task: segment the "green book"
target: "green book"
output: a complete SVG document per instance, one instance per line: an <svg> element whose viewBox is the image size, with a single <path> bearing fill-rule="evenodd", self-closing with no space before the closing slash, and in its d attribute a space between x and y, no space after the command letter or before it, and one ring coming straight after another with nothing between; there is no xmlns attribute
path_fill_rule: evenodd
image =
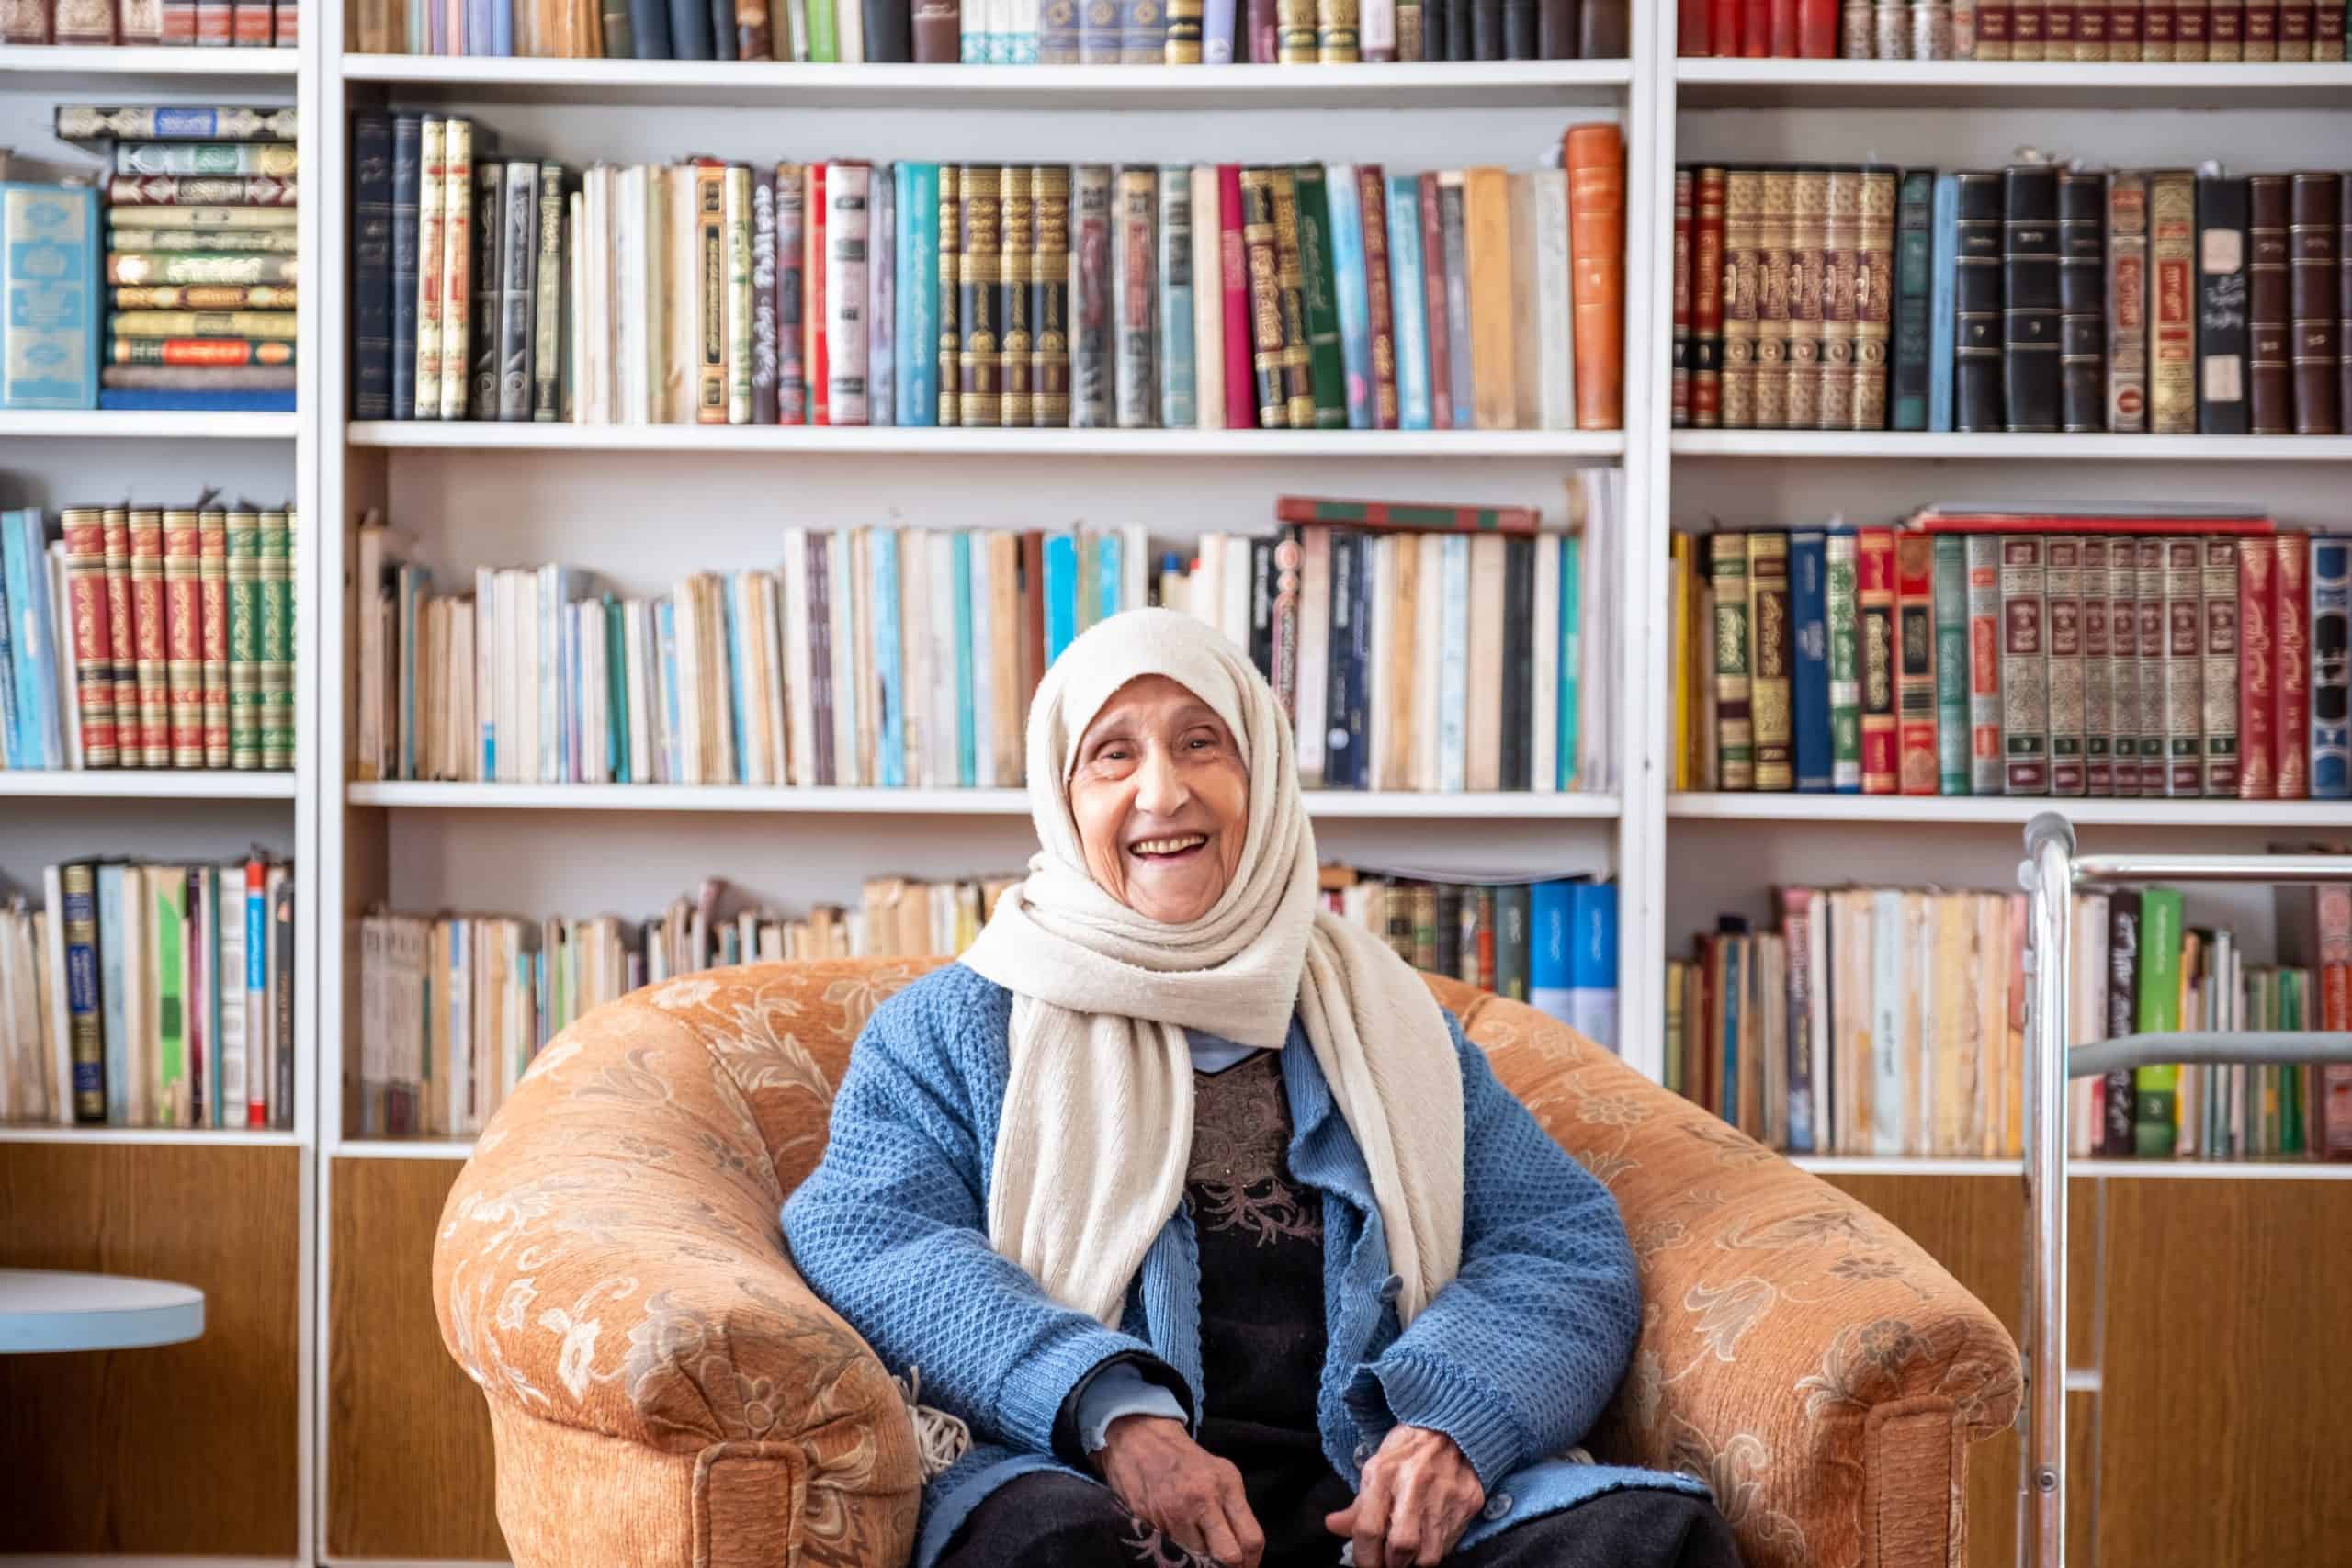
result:
<svg viewBox="0 0 2352 1568"><path fill-rule="evenodd" d="M1529 994L1531 893L1526 884L1509 884L1497 886L1494 898L1496 927L1495 938L1496 993L1513 1000L1527 1001Z"/></svg>
<svg viewBox="0 0 2352 1568"><path fill-rule="evenodd" d="M1300 164L1295 168L1300 256L1316 429L1347 429L1346 384L1336 306L1331 221L1325 170L1320 164Z"/></svg>
<svg viewBox="0 0 2352 1568"><path fill-rule="evenodd" d="M2181 1026L2179 998L2183 918L2181 895L2176 890L2151 886L2142 893L2136 1032L2143 1034L2177 1032ZM2179 1067L2167 1065L2136 1068L2135 1153L2142 1157L2171 1157L2176 1145L2176 1114Z"/></svg>
<svg viewBox="0 0 2352 1568"><path fill-rule="evenodd" d="M839 63L840 58L833 0L808 0L807 14L808 31L808 61L812 63Z"/></svg>
<svg viewBox="0 0 2352 1568"><path fill-rule="evenodd" d="M153 868L149 877L153 926L149 950L154 968L156 1048L156 1124L171 1126L180 1125L180 1102L188 1087L186 1062L187 1021L184 1010L186 987L185 961L186 878L173 868Z"/></svg>
<svg viewBox="0 0 2352 1568"><path fill-rule="evenodd" d="M1861 787L1860 704L1857 536L1852 530L1830 530L1826 540L1826 666L1830 723L1833 792L1859 793Z"/></svg>
<svg viewBox="0 0 2352 1568"><path fill-rule="evenodd" d="M266 509L258 513L257 559L259 582L260 660L257 681L262 728L259 739L259 766L272 771L293 768L296 741L292 690L293 680L294 592L290 511L282 509Z"/></svg>
<svg viewBox="0 0 2352 1568"><path fill-rule="evenodd" d="M2305 1147L2301 1105L2302 1068L2293 1066L2280 1066L2269 1069L2278 1077L2277 1126L2272 1146L2273 1152L2301 1154ZM2279 975L2281 1004L2278 1029L2288 1032L2301 1032L2306 1026L2307 971L2289 969Z"/></svg>
<svg viewBox="0 0 2352 1568"><path fill-rule="evenodd" d="M1934 543L1933 603L1936 684L1937 745L1939 793L1947 797L1970 795L1971 733L1968 701L1969 671L1965 542L1959 535L1941 535Z"/></svg>
<svg viewBox="0 0 2352 1568"><path fill-rule="evenodd" d="M643 760L631 756L626 654L628 645L624 605L618 598L605 594L602 600L605 626L608 753L609 777L618 782L650 782L638 779L633 769L642 766Z"/></svg>
<svg viewBox="0 0 2352 1568"><path fill-rule="evenodd" d="M1718 533L1709 536L1709 574L1714 596L1714 632L1718 789L1747 792L1756 787L1749 629L1747 541L1743 533Z"/></svg>
<svg viewBox="0 0 2352 1568"><path fill-rule="evenodd" d="M1582 584L1581 533L1571 533L1561 536L1561 590L1559 612L1561 640L1558 660L1557 705L1557 790L1566 791L1577 788L1580 738L1582 632L1580 617Z"/></svg>

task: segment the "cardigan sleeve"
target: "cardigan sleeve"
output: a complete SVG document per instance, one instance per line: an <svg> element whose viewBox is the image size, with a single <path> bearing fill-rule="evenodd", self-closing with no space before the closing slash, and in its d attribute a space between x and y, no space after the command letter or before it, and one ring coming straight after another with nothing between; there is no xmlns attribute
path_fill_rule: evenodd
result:
<svg viewBox="0 0 2352 1568"><path fill-rule="evenodd" d="M990 1248L985 1234L984 1172L967 1075L956 1060L989 1047L985 1032L993 1024L1000 1054L1007 1016L1001 991L990 1008L970 985L941 984L946 971L903 992L877 1011L857 1043L834 1104L827 1149L817 1168L785 1204L781 1220L795 1262L812 1289L858 1332L894 1372L920 1371L922 1402L963 1418L978 1437L1026 1453L1052 1454L1056 1421L1069 1395L1097 1366L1124 1355L1151 1356L1150 1347L1052 1300L1030 1274Z"/></svg>
<svg viewBox="0 0 2352 1568"><path fill-rule="evenodd" d="M1602 1412L1628 1366L1641 1321L1636 1265L1614 1198L1562 1148L1491 1072L1483 1052L1468 1043L1449 1013L1464 1086L1464 1226L1460 1270L1384 1353L1352 1379L1347 1401L1373 1437L1392 1422L1437 1429L1453 1438L1489 1491L1501 1477L1536 1459L1557 1454L1584 1437Z"/></svg>

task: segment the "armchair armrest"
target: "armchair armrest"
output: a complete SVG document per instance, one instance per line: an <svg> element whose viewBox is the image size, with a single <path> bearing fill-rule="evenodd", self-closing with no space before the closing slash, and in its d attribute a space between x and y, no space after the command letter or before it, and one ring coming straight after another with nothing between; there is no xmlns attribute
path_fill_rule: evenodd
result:
<svg viewBox="0 0 2352 1568"><path fill-rule="evenodd" d="M2018 1349L1993 1314L1892 1224L1538 1012L1441 979L1430 985L1548 1131L1616 1195L1641 1269L1645 1318L1629 1374L1589 1446L1617 1461L1689 1472L1708 1480L1751 1568L1870 1563L1874 1568L1955 1568L1963 1559L1966 1447L2012 1424L2021 1398Z"/></svg>
<svg viewBox="0 0 2352 1568"><path fill-rule="evenodd" d="M497 1448L499 1518L518 1565L654 1560L780 1568L789 1561L897 1562L911 1543L919 1486L912 1432L896 1386L862 1340L808 1289L786 1256L776 1220L784 1195L746 1097L720 1056L651 989L592 1010L548 1045L492 1121L447 1198L435 1251L434 1290L445 1346L488 1397Z"/></svg>

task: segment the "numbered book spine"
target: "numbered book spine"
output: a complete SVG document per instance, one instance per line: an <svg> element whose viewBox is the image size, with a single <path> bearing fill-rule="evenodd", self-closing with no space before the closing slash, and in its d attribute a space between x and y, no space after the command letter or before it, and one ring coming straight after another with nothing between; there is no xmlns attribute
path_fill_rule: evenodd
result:
<svg viewBox="0 0 2352 1568"><path fill-rule="evenodd" d="M1114 331L1113 334L1114 397L1119 428L1153 428L1159 423L1158 332L1157 244L1158 171L1148 168L1122 168L1116 175L1114 202L1115 235L1113 260Z"/></svg>
<svg viewBox="0 0 2352 1568"><path fill-rule="evenodd" d="M1838 793L1859 793L1862 788L1862 743L1858 538L1851 529L1830 530L1826 542L1826 603L1827 703L1829 716L1831 788Z"/></svg>
<svg viewBox="0 0 2352 1568"><path fill-rule="evenodd" d="M1970 739L1968 794L1998 795L2006 791L2006 750L2003 739L2002 691L2000 682L2003 637L2001 594L2001 540L1998 535L1973 534L1965 536L1965 605L1967 620L1967 709Z"/></svg>
<svg viewBox="0 0 2352 1568"><path fill-rule="evenodd" d="M1934 538L1933 594L1935 688L1938 793L1948 797L1971 795L1969 684L1970 680L1967 537L1944 534Z"/></svg>
<svg viewBox="0 0 2352 1568"><path fill-rule="evenodd" d="M2248 261L2249 191L2245 179L2199 176L2195 187L2198 276L2196 334L2198 430L2202 434L2244 434L2249 431L2249 278Z"/></svg>
<svg viewBox="0 0 2352 1568"><path fill-rule="evenodd" d="M2075 536L2052 535L2043 539L2044 583L2045 687L2048 719L2049 792L2052 795L2079 796L2086 793L2085 752L2085 654L2082 634L2084 581L2081 537Z"/></svg>
<svg viewBox="0 0 2352 1568"><path fill-rule="evenodd" d="M2163 540L2163 565L2165 795L2175 797L2197 797L2204 793L2203 739L2205 672L2203 660L2202 550L2195 537L2175 537Z"/></svg>
<svg viewBox="0 0 2352 1568"><path fill-rule="evenodd" d="M1939 792L1935 652L1935 537L1923 533L1905 532L1895 536L1896 604L1897 765L1899 793L1913 795L1936 795Z"/></svg>
<svg viewBox="0 0 2352 1568"><path fill-rule="evenodd" d="M2081 636L2083 664L2083 747L2086 795L2095 797L2112 797L2115 793L2113 756L2113 668L2109 592L2111 547L2129 547L2128 543L2089 534L2081 539Z"/></svg>
<svg viewBox="0 0 2352 1568"><path fill-rule="evenodd" d="M1035 244L1031 277L1030 329L1032 344L1031 423L1039 427L1059 428L1069 424L1071 400L1069 296L1071 200L1070 170L1064 165L1039 165L1031 170Z"/></svg>
<svg viewBox="0 0 2352 1568"><path fill-rule="evenodd" d="M2165 171L2149 175L2150 278L2150 429L2156 434L2194 434L2198 428L2196 176L2185 171Z"/></svg>
<svg viewBox="0 0 2352 1568"><path fill-rule="evenodd" d="M2276 608L2272 634L2274 701L2272 710L2277 797L2283 800L2308 798L2310 779L2311 652L2309 615L2312 536L2281 532L2274 540L2273 599Z"/></svg>
<svg viewBox="0 0 2352 1568"><path fill-rule="evenodd" d="M1896 572L1894 537L1887 529L1868 528L1858 531L1857 569L1860 636L1861 785L1863 794L1898 794L1900 779L1896 700L1898 660L1896 647Z"/></svg>
<svg viewBox="0 0 2352 1568"><path fill-rule="evenodd" d="M1725 791L1747 791L1756 788L1753 724L1752 720L1747 542L1744 533L1717 533L1708 536L1710 581L1713 589L1714 626L1714 680L1719 788Z"/></svg>
<svg viewBox="0 0 2352 1568"><path fill-rule="evenodd" d="M2006 795L2040 795L2050 793L2046 582L2042 536L2026 534L2000 536L2002 653L2000 674Z"/></svg>
<svg viewBox="0 0 2352 1568"><path fill-rule="evenodd" d="M999 423L1005 427L1030 426L1034 418L1034 336L1030 319L1032 274L1035 260L1033 170L1027 165L1006 165L1000 170L1000 232L997 299L1001 400Z"/></svg>
<svg viewBox="0 0 2352 1568"><path fill-rule="evenodd" d="M2310 541L2310 744L2309 795L2315 800L2352 799L2352 538L2314 536Z"/></svg>
<svg viewBox="0 0 2352 1568"><path fill-rule="evenodd" d="M1793 788L1793 731L1792 696L1792 640L1789 599L1788 535L1763 531L1747 534L1751 730L1754 789L1782 793Z"/></svg>

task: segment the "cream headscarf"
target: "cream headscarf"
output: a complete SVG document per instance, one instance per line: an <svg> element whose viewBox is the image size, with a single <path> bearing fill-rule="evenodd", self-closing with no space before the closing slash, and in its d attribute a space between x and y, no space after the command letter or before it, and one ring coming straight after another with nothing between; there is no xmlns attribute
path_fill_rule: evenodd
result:
<svg viewBox="0 0 2352 1568"><path fill-rule="evenodd" d="M1282 1047L1295 1011L1366 1162L1408 1323L1457 1271L1461 1245L1464 1134L1461 1072L1441 1010L1412 970L1367 931L1318 908L1315 837L1300 795L1289 728L1266 682L1222 634L1189 615L1140 609L1102 621L1072 642L1043 679L1027 720L1027 784L1040 846L1024 882L1008 890L962 962L1012 992L1008 1083L991 1172L987 1224L991 1246L1037 1278L1054 1298L1115 1327L1130 1280L1183 1193L1194 1113L1187 1028L1257 1047ZM1166 675L1193 692L1227 724L1250 775L1247 829L1236 876L1208 914L1186 926L1161 925L1125 907L1089 875L1066 795L1081 734L1115 691L1142 675Z"/></svg>

